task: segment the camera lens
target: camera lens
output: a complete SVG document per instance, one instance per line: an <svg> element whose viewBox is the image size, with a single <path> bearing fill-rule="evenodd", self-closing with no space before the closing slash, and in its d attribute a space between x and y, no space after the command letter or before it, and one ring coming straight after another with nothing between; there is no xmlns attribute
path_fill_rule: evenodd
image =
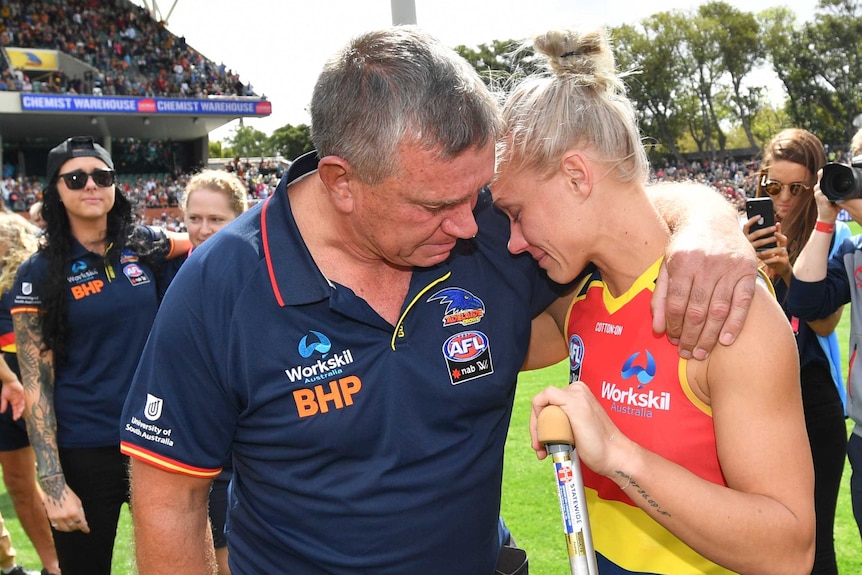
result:
<svg viewBox="0 0 862 575"><path fill-rule="evenodd" d="M850 199L862 197L862 166L855 164L849 166L840 163L830 162L824 166L820 184L821 190L828 199L833 202L841 202Z"/></svg>
<svg viewBox="0 0 862 575"><path fill-rule="evenodd" d="M854 180L852 172L843 172L845 173L836 174L831 182L832 188L836 194L843 197L850 193L854 187Z"/></svg>

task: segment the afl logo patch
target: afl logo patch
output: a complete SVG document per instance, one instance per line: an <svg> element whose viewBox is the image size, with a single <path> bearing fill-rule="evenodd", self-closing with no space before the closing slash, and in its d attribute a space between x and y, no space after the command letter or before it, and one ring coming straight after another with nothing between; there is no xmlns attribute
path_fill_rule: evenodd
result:
<svg viewBox="0 0 862 575"><path fill-rule="evenodd" d="M570 376L569 379L569 384L579 380L584 357L584 345L583 341L579 335L573 334L569 339Z"/></svg>
<svg viewBox="0 0 862 575"><path fill-rule="evenodd" d="M493 373L489 339L484 333L477 331L466 331L454 335L448 338L443 345L442 350L448 368L451 384L456 385Z"/></svg>
<svg viewBox="0 0 862 575"><path fill-rule="evenodd" d="M145 272L137 263L131 263L123 267L123 272L133 286L141 285L149 283L150 281Z"/></svg>

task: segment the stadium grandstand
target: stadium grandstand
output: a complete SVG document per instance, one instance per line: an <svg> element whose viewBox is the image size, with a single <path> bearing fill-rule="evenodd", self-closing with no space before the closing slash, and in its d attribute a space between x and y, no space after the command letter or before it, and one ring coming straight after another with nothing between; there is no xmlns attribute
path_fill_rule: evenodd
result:
<svg viewBox="0 0 862 575"><path fill-rule="evenodd" d="M251 82L244 82L238 73L212 61L168 30L155 2L139 6L127 0L7 0L0 4L0 146L2 150L2 176L0 186L6 206L21 212L40 197L49 149L71 135L91 135L111 152L122 184L143 209L167 209L175 205L177 189L181 189L183 176L208 165L208 133L236 119L271 115L271 103L251 91ZM282 170L262 170L238 159L228 167L243 173L252 195L265 179L264 194L275 185L270 181Z"/></svg>

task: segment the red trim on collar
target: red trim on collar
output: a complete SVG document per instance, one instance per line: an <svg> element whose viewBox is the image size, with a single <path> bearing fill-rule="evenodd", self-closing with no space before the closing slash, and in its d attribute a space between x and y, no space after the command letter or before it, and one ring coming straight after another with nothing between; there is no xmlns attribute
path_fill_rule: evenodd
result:
<svg viewBox="0 0 862 575"><path fill-rule="evenodd" d="M261 231L264 254L270 280L273 291L279 306L283 308L285 304L281 295L276 279L268 239L266 214L269 202L273 196L269 196L265 201L261 211Z"/></svg>

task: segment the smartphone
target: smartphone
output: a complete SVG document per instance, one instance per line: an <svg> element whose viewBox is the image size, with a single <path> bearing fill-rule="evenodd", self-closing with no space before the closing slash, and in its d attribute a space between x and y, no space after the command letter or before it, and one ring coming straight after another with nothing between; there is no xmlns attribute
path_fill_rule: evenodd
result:
<svg viewBox="0 0 862 575"><path fill-rule="evenodd" d="M772 199L768 196L749 198L746 201L746 211L748 219L759 215L759 219L754 222L749 229L749 233L764 228L770 227L775 225L775 217ZM775 241L757 248L757 252L777 247L777 243Z"/></svg>

